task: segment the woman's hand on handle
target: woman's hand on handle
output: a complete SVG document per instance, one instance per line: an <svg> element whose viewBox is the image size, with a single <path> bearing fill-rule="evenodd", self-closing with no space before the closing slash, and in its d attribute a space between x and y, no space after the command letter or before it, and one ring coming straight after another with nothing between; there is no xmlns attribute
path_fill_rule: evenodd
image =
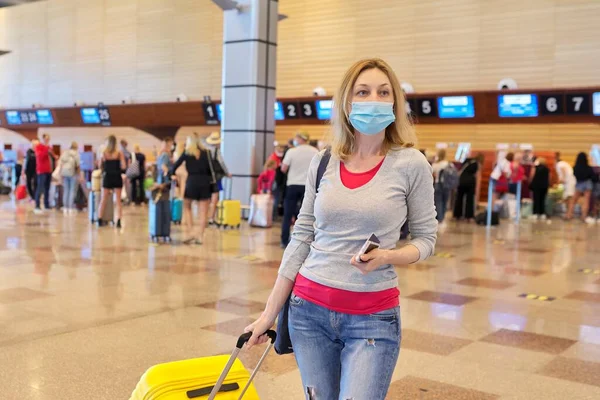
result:
<svg viewBox="0 0 600 400"><path fill-rule="evenodd" d="M275 320L267 316L263 313L256 321L245 328L244 333L253 332L252 336L247 343L247 348L249 349L253 347L254 345L266 343L269 339L265 332L273 327Z"/></svg>

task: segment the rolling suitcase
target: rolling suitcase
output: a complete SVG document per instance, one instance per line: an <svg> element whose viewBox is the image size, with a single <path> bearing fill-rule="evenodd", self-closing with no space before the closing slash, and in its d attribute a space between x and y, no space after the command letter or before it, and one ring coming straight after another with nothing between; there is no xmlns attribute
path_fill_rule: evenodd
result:
<svg viewBox="0 0 600 400"><path fill-rule="evenodd" d="M269 194L256 194L251 196L250 214L248 219L251 226L265 228L271 228L273 221L273 212L274 202L273 197Z"/></svg>
<svg viewBox="0 0 600 400"><path fill-rule="evenodd" d="M225 355L186 360L157 365L147 370L140 380L129 400L179 400L200 398L211 400L259 400L258 394L252 382L266 356L273 346L276 338L276 331L268 330L267 334L271 341L253 372L249 374L237 357L243 346L251 337L250 332L241 335L231 356Z"/></svg>
<svg viewBox="0 0 600 400"><path fill-rule="evenodd" d="M163 196L157 200L151 199L149 203L149 231L152 241L156 241L161 238L165 241L171 241L170 235L171 227L171 213L170 202L167 196Z"/></svg>
<svg viewBox="0 0 600 400"><path fill-rule="evenodd" d="M100 202L101 197L100 192L90 191L88 200L89 220L92 222L97 222L98 218L98 213ZM108 222L113 222L114 216L113 205L113 201L114 193L110 192L112 193L108 196L104 212L102 218L103 221Z"/></svg>
<svg viewBox="0 0 600 400"><path fill-rule="evenodd" d="M176 196L177 187L175 182L172 182L171 187L170 193L171 219L173 223L178 225L182 223L183 209L183 200Z"/></svg>
<svg viewBox="0 0 600 400"><path fill-rule="evenodd" d="M216 225L225 228L239 228L241 224L242 214L241 202L238 200L232 200L232 189L233 181L229 178L229 189L228 191L227 200L220 201L217 206L217 216Z"/></svg>

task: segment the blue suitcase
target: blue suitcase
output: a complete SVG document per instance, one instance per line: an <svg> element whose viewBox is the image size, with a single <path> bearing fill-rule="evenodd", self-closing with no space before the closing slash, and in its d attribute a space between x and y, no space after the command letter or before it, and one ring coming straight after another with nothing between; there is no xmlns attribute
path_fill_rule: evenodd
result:
<svg viewBox="0 0 600 400"><path fill-rule="evenodd" d="M151 241L157 241L162 238L165 241L171 242L170 234L171 228L171 212L170 201L167 199L161 199L157 201L149 201L149 230Z"/></svg>
<svg viewBox="0 0 600 400"><path fill-rule="evenodd" d="M171 200L171 207L172 219L173 223L177 224L181 224L182 220L183 208L183 201L180 199L175 198Z"/></svg>

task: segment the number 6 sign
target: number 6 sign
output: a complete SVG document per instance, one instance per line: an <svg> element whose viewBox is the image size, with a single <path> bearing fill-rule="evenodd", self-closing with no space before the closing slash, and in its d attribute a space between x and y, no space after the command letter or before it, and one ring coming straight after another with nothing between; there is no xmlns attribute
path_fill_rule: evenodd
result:
<svg viewBox="0 0 600 400"><path fill-rule="evenodd" d="M539 109L542 115L560 115L564 114L564 94L552 94L539 95Z"/></svg>

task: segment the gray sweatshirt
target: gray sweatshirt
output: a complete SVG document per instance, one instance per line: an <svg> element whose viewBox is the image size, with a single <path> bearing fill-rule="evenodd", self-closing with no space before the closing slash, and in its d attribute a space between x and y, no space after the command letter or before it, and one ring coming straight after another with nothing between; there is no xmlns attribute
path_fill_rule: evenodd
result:
<svg viewBox="0 0 600 400"><path fill-rule="evenodd" d="M419 261L433 255L437 230L432 169L424 156L416 149L406 148L389 151L377 175L364 186L356 189L347 189L340 180L340 160L332 156L316 194L315 189L316 174L323 152L315 156L310 165L303 204L290 243L287 247L278 273L294 282L299 272L311 281L334 288L358 292L374 292L393 288L399 284L393 265L384 265L364 276L350 261L373 232L381 240L381 249L396 249L402 226L408 218L412 239L411 243L420 251Z"/></svg>

